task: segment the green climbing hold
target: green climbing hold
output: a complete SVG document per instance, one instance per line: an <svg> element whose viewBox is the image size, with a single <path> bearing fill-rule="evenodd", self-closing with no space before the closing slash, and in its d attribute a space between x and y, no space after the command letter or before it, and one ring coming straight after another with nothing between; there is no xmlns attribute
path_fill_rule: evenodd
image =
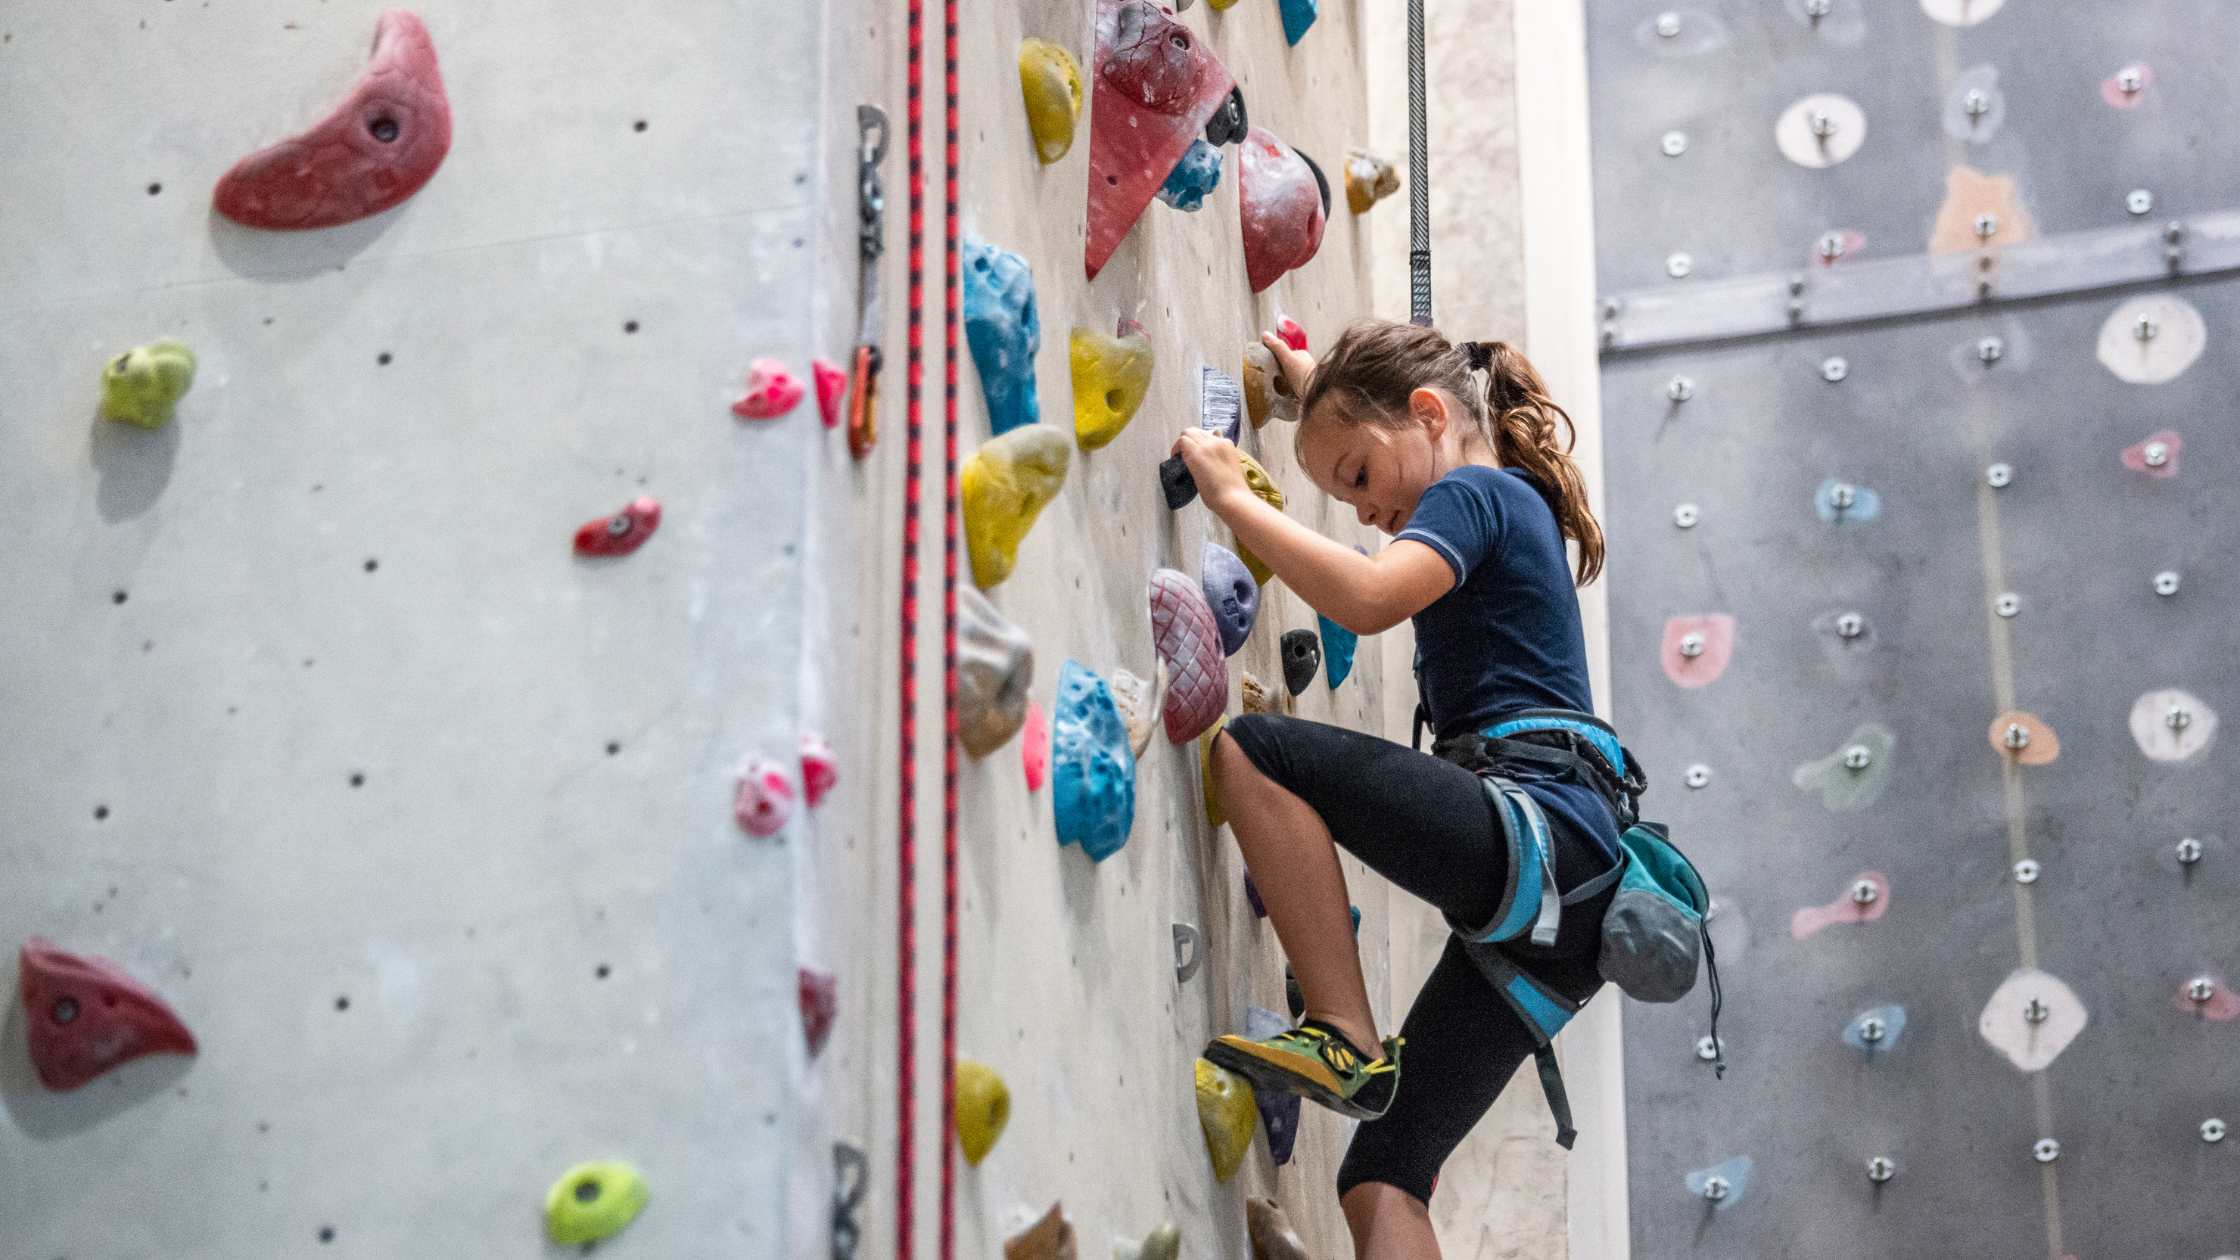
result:
<svg viewBox="0 0 2240 1260"><path fill-rule="evenodd" d="M132 349L112 359L103 371L101 412L106 418L148 429L160 428L172 418L177 401L190 389L196 370L195 356L182 342L163 338L148 345Z"/></svg>
<svg viewBox="0 0 2240 1260"><path fill-rule="evenodd" d="M620 1161L595 1161L577 1165L566 1171L548 1192L545 1211L548 1237L556 1244L571 1245L590 1243L610 1237L629 1225L648 1203L649 1189L635 1168Z"/></svg>

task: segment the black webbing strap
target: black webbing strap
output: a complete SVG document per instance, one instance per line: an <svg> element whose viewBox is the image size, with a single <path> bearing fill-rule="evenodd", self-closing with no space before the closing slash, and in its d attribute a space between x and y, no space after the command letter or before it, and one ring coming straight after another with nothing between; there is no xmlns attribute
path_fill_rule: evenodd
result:
<svg viewBox="0 0 2240 1260"><path fill-rule="evenodd" d="M1557 1127L1556 1141L1563 1149L1572 1150L1577 1135L1560 1070L1551 1044L1542 1044L1535 1052L1538 1073L1543 1092Z"/></svg>

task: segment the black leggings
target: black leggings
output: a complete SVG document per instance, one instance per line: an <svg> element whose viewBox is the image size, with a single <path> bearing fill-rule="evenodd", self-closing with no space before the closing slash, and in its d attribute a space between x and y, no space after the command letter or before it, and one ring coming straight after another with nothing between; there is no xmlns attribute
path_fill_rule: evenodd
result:
<svg viewBox="0 0 2240 1260"><path fill-rule="evenodd" d="M1281 716L1245 715L1232 719L1224 729L1260 772L1301 798L1320 815L1338 844L1398 886L1465 924L1491 920L1507 878L1507 856L1493 808L1475 774L1440 759L1361 732ZM1340 1169L1339 1193L1369 1181L1396 1186L1428 1204L1439 1170L1538 1044L1532 1032L1451 938L1402 1024L1401 1086L1385 1117L1359 1126ZM1614 894L1609 891L1565 909L1558 939L1547 948L1520 941L1507 952L1522 968L1576 1002L1585 1002L1602 984L1595 962L1602 916ZM1550 814L1559 887L1568 891L1605 870L1609 860L1559 818Z"/></svg>

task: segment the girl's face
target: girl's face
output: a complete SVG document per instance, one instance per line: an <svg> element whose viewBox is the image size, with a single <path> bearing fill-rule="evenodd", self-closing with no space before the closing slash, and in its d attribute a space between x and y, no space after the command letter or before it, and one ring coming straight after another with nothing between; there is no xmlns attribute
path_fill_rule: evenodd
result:
<svg viewBox="0 0 2240 1260"><path fill-rule="evenodd" d="M1452 409L1437 389L1415 389L1407 415L1399 424L1347 423L1337 417L1334 402L1326 400L1302 420L1297 456L1316 485L1326 493L1354 509L1360 522L1393 536L1406 526L1423 492L1453 467L1454 455L1446 441Z"/></svg>

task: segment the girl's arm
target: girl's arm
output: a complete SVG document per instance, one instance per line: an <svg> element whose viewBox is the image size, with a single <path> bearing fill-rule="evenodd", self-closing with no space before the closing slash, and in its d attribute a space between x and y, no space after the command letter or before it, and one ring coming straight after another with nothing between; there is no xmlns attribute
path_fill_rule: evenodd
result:
<svg viewBox="0 0 2240 1260"><path fill-rule="evenodd" d="M1234 445L1210 432L1189 429L1177 440L1174 450L1185 458L1207 507L1228 524L1238 539L1315 610L1356 634L1376 634L1415 614L1451 590L1455 582L1451 568L1431 547L1404 539L1372 556L1363 555L1304 526L1256 496L1245 483Z"/></svg>

